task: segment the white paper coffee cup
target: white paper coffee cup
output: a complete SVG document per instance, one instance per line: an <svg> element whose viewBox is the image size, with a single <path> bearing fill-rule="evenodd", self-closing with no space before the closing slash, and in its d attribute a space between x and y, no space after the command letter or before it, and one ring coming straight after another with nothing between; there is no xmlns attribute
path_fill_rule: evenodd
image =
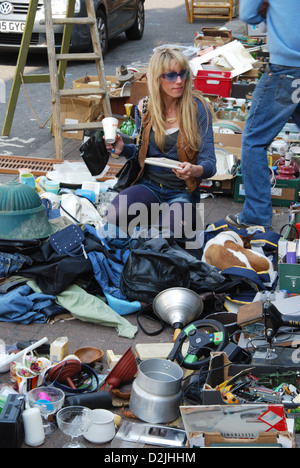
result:
<svg viewBox="0 0 300 468"><path fill-rule="evenodd" d="M102 122L105 140L107 144L112 144L115 142L116 138L117 131L119 120L113 117L107 117L102 120Z"/></svg>

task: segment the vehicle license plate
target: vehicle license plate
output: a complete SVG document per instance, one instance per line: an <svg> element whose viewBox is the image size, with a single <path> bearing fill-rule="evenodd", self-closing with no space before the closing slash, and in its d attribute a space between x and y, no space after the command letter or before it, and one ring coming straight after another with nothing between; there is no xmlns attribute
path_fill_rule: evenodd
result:
<svg viewBox="0 0 300 468"><path fill-rule="evenodd" d="M0 31L4 33L12 33L10 32L19 33L23 33L25 28L25 22L5 21L1 21L0 19Z"/></svg>

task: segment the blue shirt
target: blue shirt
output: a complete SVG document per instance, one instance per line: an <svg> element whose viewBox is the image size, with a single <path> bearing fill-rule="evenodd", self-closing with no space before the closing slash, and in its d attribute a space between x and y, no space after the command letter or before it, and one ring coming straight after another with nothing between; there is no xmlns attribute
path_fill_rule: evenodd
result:
<svg viewBox="0 0 300 468"><path fill-rule="evenodd" d="M211 177L216 173L216 160L214 144L214 139L211 114L208 114L208 120L207 117L207 111L202 101L196 100L198 107L198 112L197 116L198 122L198 131L201 135L202 141L197 160L197 165L201 165L203 168L203 179ZM149 141L147 157L166 157L178 161L177 144L165 154L161 153L157 146L153 142ZM129 159L135 156L137 148L136 145L131 144L125 145L123 150L122 155ZM135 121L138 133L141 126L141 117L138 110L138 105L137 103L135 115Z"/></svg>
<svg viewBox="0 0 300 468"><path fill-rule="evenodd" d="M300 4L299 0L269 0L269 6L266 19L267 29L267 40L270 57L270 63L290 67L300 67L300 42L299 38L300 16ZM257 24L266 20L257 13L264 0L240 0L240 11L239 15L241 20L250 24Z"/></svg>

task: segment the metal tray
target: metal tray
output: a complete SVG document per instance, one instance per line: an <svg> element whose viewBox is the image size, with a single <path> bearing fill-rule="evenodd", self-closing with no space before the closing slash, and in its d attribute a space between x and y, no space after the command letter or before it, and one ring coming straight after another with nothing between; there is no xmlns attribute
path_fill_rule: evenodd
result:
<svg viewBox="0 0 300 468"><path fill-rule="evenodd" d="M175 447L185 447L187 438L185 430L183 430L162 425L156 425L144 423L139 423L124 421L115 437L128 442L160 446Z"/></svg>

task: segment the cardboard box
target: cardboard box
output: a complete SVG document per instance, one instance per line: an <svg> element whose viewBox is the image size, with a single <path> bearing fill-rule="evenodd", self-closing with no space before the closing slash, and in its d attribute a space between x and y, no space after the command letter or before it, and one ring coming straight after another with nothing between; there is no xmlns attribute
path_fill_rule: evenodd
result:
<svg viewBox="0 0 300 468"><path fill-rule="evenodd" d="M142 75L142 77L140 77L140 79L132 81L131 85L130 94L130 101L128 101L134 105L136 105L139 100L149 95L148 85L147 82L146 75Z"/></svg>
<svg viewBox="0 0 300 468"><path fill-rule="evenodd" d="M284 206L288 207L294 202L298 201L299 183L300 179L299 178L295 179L288 180L276 179L276 186L271 189L271 197L273 206ZM234 197L234 201L242 203L245 201L245 194L242 176L239 172L235 177Z"/></svg>
<svg viewBox="0 0 300 468"><path fill-rule="evenodd" d="M125 111L124 107L124 103L132 103L134 106L141 99L149 94L147 82L146 75L145 73L135 73L135 79L131 83L130 92L130 96L124 97L117 95L115 88L110 87L110 84L114 84L118 83L116 76L106 76L106 80L108 84L109 94L113 112L118 114L123 115ZM90 76L86 76L73 81L73 88L84 87L84 88L89 87L98 86L98 76ZM114 110L121 110L121 112L114 112L113 107L115 105L119 107ZM120 93L121 89L119 86L117 93ZM116 105L116 101L118 101Z"/></svg>
<svg viewBox="0 0 300 468"><path fill-rule="evenodd" d="M219 47L231 42L232 39L224 37L217 36L217 37L206 36L202 36L197 38L194 40L194 46L200 49L201 49L212 46L217 47Z"/></svg>
<svg viewBox="0 0 300 468"><path fill-rule="evenodd" d="M256 65L258 64L254 64L255 66L250 70L238 76L233 78L233 83L234 83L240 80L240 79L244 81L250 82L254 80L258 79L260 73L260 69L263 65L263 63L262 62L258 62L259 64L258 68Z"/></svg>
<svg viewBox="0 0 300 468"><path fill-rule="evenodd" d="M214 133L214 139L215 145L219 145L221 148L225 149L230 148L234 151L234 155L239 155L240 153L242 141L242 134L236 134L218 133ZM218 126L217 124L216 122L216 126Z"/></svg>
<svg viewBox="0 0 300 468"><path fill-rule="evenodd" d="M300 294L300 264L289 264L285 263L285 258L278 264L279 284L280 289L289 291L292 294Z"/></svg>
<svg viewBox="0 0 300 468"><path fill-rule="evenodd" d="M218 28L214 28L202 27L201 30L203 35L195 38L194 42L194 46L202 49L203 47L212 46L218 47L226 44L232 41L232 30L221 30Z"/></svg>
<svg viewBox="0 0 300 468"><path fill-rule="evenodd" d="M200 187L201 191L205 193L225 194L229 195L233 195L234 191L234 187L235 173L231 173L229 174L217 174L210 178L202 180ZM240 160L241 154L241 146L242 134L234 134L218 133L214 133L214 143L216 149L220 148L223 152L224 150L233 155L233 156L236 161ZM244 126L244 122L233 122L240 124L241 128L245 127ZM218 126L218 122L215 122L215 125Z"/></svg>
<svg viewBox="0 0 300 468"><path fill-rule="evenodd" d="M97 121L100 118L102 118L102 98L95 96L89 96L85 97L62 97L60 101L61 111L61 119L62 125L70 123L74 124L81 123L85 123ZM63 133L63 138L68 138L81 140L83 139L84 131L72 131Z"/></svg>
<svg viewBox="0 0 300 468"><path fill-rule="evenodd" d="M286 448L295 448L295 443L292 436L288 433L283 433L275 431L271 433L262 433L254 439L249 439L243 438L239 439L229 438L225 438L218 432L204 432L198 435L197 439L199 444L201 444L196 447L211 448L271 448L275 448L276 446ZM193 446L189 440L187 445L192 448Z"/></svg>
<svg viewBox="0 0 300 468"><path fill-rule="evenodd" d="M113 114L121 115L121 116L125 114L124 104L131 102L129 96L121 96L121 87L116 88L111 85L118 84L117 76L106 76L106 81L108 89L109 98L110 98L111 109ZM99 86L98 76L88 75L73 81L73 89L80 88L86 88Z"/></svg>
<svg viewBox="0 0 300 468"><path fill-rule="evenodd" d="M98 75L87 75L85 76L77 79L73 81L73 87L74 89L79 88L88 88L99 87L99 82ZM117 84L117 80L116 76L106 76L106 82L109 89L111 84Z"/></svg>
<svg viewBox="0 0 300 468"><path fill-rule="evenodd" d="M219 444L227 446L238 445L254 445L259 444L268 445L273 444L287 448L295 448L295 441L293 423L288 425L284 410L283 405L261 404L234 404L232 405L207 405L181 406L180 409L183 422L187 437L187 444L189 448L207 447L212 445Z"/></svg>
<svg viewBox="0 0 300 468"><path fill-rule="evenodd" d="M232 34L232 30L226 29L221 29L218 27L202 27L201 30L205 37L206 36L213 37L217 37L228 38L232 40L233 36Z"/></svg>
<svg viewBox="0 0 300 468"><path fill-rule="evenodd" d="M216 48L199 56L194 57L189 61L195 75L198 70L208 70L217 69L214 67L222 67L223 71L230 71L231 75L231 78L238 76L252 69L255 61L253 57L238 40L234 40L224 45ZM213 63L212 68L207 68L206 64L212 61Z"/></svg>
<svg viewBox="0 0 300 468"><path fill-rule="evenodd" d="M181 412L185 413L185 417L184 425L187 432L188 442L191 447L196 445L206 447L212 444L227 444L229 445L241 443L252 444L277 444L281 438L285 446L293 449L295 445L294 432L295 426L293 422L298 415L294 415L290 419L288 410L297 408L298 404L287 403L287 405L262 403L257 404L253 403L234 404L224 401L220 391L214 388L225 382L230 386L230 381L234 382L239 380L243 376L247 376L249 373L259 378L263 375L276 373L285 373L289 370L286 366L280 365L273 366L264 360L261 366L254 367L251 362L248 364L232 364L225 352L212 352L208 376L205 384L202 390L202 405L209 409L213 410L209 425L202 431L197 431L197 425L199 428L199 419L202 411L200 406L199 418L193 417L192 413L197 412L197 408L189 410L181 409ZM280 425L270 428L261 426L261 430L256 424L253 429L249 424L243 425L244 419L240 420L238 415L248 411L254 405L257 409L261 406L272 412L271 406L278 415L277 421ZM230 414L232 409L233 413L237 410L237 415L232 424L229 418L226 424L222 418L222 407L226 407L224 414ZM215 417L216 411L219 412L221 417L219 423ZM244 428L245 430L245 438L239 438ZM248 433L256 430L257 434L252 434L253 439ZM280 422L279 413L282 417ZM250 423L251 418L247 419Z"/></svg>

